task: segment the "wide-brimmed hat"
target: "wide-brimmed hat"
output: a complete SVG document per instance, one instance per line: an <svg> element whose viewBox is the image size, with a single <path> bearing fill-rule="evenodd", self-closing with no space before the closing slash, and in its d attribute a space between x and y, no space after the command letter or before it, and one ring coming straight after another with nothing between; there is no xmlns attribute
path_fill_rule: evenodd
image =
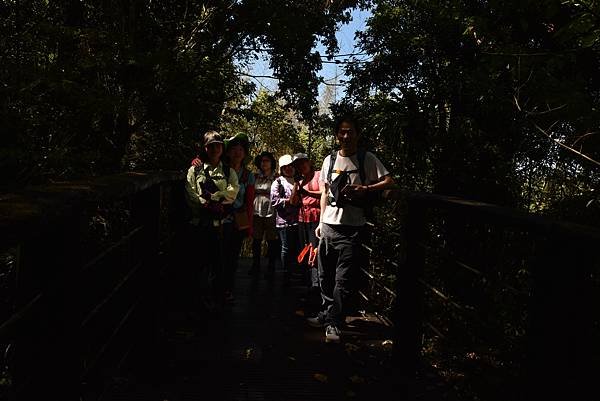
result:
<svg viewBox="0 0 600 401"><path fill-rule="evenodd" d="M242 162L245 166L251 161L251 156L249 153L250 143L247 134L240 132L229 138L224 140L225 148L224 152L226 153L232 146L240 144L244 148L245 152L245 156Z"/></svg>
<svg viewBox="0 0 600 401"><path fill-rule="evenodd" d="M309 158L307 154L303 153L297 153L295 154L294 154L292 159L294 164L299 160L303 160L304 159L309 160Z"/></svg>
<svg viewBox="0 0 600 401"><path fill-rule="evenodd" d="M242 146L245 150L248 155L250 143L247 134L243 133L240 132L229 138L224 140L226 150L230 147L238 144Z"/></svg>
<svg viewBox="0 0 600 401"><path fill-rule="evenodd" d="M224 142L221 135L216 131L209 131L204 134L204 147L205 147L213 143L224 143Z"/></svg>
<svg viewBox="0 0 600 401"><path fill-rule="evenodd" d="M292 161L292 156L288 154L281 156L278 163L280 168L284 167L284 166L292 164L293 160Z"/></svg>
<svg viewBox="0 0 600 401"><path fill-rule="evenodd" d="M276 160L273 154L267 151L263 151L254 158L254 164L259 171L261 168L261 162L263 158L267 157L271 162L271 166L272 170L275 170L276 166Z"/></svg>

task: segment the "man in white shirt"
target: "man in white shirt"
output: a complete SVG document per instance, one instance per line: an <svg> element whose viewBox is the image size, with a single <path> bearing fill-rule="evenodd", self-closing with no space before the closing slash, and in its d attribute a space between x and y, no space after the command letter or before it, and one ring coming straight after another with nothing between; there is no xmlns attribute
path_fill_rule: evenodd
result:
<svg viewBox="0 0 600 401"><path fill-rule="evenodd" d="M336 122L335 131L336 137L341 149L326 157L321 167L321 216L319 225L316 230L316 234L319 239L318 259L321 293L324 309L317 317L308 319L308 323L316 327L326 327L326 342L340 342L340 327L344 324L351 292L351 278L359 269L361 246L359 234L366 222L365 211L369 203L369 193L386 189L394 183L390 174L376 156L358 148L359 133L355 122L351 116L344 116Z"/></svg>

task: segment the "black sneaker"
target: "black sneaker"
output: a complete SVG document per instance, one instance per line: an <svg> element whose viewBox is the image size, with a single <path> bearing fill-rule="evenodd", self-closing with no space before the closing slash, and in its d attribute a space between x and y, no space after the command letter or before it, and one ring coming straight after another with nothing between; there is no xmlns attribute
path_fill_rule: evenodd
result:
<svg viewBox="0 0 600 401"><path fill-rule="evenodd" d="M326 328L325 337L325 342L328 343L339 343L340 341L340 332L338 328L336 326L332 325L328 325Z"/></svg>

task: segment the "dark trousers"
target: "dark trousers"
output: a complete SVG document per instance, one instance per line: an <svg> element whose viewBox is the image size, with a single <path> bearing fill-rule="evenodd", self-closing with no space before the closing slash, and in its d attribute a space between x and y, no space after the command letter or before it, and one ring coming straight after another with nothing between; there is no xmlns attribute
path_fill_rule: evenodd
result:
<svg viewBox="0 0 600 401"><path fill-rule="evenodd" d="M223 267L222 260L222 243L220 229L207 222L203 222L199 225L188 225L189 232L185 239L185 246L181 251L187 255L191 255L191 259L185 258L187 264L189 264L191 271L188 284L192 287L191 292L194 304L199 301L201 295L210 295L215 296L220 290Z"/></svg>
<svg viewBox="0 0 600 401"><path fill-rule="evenodd" d="M223 235L222 245L223 249L223 272L222 285L223 291L232 291L234 284L234 279L238 266L241 249L246 230L238 230L234 223L225 223L222 225Z"/></svg>
<svg viewBox="0 0 600 401"><path fill-rule="evenodd" d="M274 269L277 258L279 254L279 244L278 240L268 240L267 243L268 270L271 273ZM261 255L262 239L254 239L252 245L253 259L252 270L256 272L260 271L260 263Z"/></svg>
<svg viewBox="0 0 600 401"><path fill-rule="evenodd" d="M315 230L319 223L320 222L300 222L300 250L307 244L312 244L314 248L318 247L319 240L316 236ZM310 273L310 281L312 287L319 287L319 277L318 268L316 264L315 266L309 269ZM305 259L305 263L308 263L309 254L308 253Z"/></svg>
<svg viewBox="0 0 600 401"><path fill-rule="evenodd" d="M351 303L355 286L354 280L363 260L363 254L361 244L360 234L362 227L322 224L321 237L318 250L318 261L321 292L323 303L323 316L325 323L338 326L343 325Z"/></svg>
<svg viewBox="0 0 600 401"><path fill-rule="evenodd" d="M298 245L299 238L298 237L298 225L290 225L292 226L280 227L277 228L278 234L280 238L281 248L281 261L282 269L287 275L297 267L297 256L299 252Z"/></svg>

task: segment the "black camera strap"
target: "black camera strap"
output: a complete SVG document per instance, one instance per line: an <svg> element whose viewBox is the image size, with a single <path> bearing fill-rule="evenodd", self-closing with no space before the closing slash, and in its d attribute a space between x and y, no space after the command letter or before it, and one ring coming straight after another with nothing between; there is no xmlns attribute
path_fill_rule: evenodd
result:
<svg viewBox="0 0 600 401"><path fill-rule="evenodd" d="M362 184L364 185L366 181L365 165L366 151L364 148L359 148L357 152L357 160L359 165L357 170L346 171L347 174L356 173L358 172ZM339 170L334 170L334 168L337 157L339 151L335 150L330 154L330 160L327 179L328 183L332 183L332 175L334 171L338 174L342 172Z"/></svg>

